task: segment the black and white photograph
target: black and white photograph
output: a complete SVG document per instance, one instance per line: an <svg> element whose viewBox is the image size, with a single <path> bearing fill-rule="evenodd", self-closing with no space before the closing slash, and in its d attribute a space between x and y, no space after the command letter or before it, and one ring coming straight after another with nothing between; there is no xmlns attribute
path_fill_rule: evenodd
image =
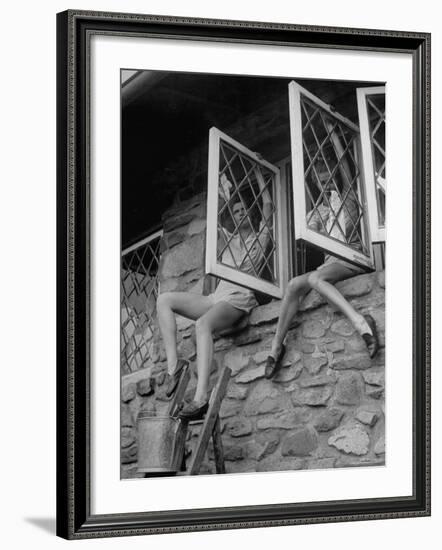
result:
<svg viewBox="0 0 442 550"><path fill-rule="evenodd" d="M168 476L225 474L385 466L385 406L388 395L385 379L385 299L387 167L385 104L388 90L384 82L308 79L261 76L142 70L121 69L121 402L120 462L122 479Z"/></svg>

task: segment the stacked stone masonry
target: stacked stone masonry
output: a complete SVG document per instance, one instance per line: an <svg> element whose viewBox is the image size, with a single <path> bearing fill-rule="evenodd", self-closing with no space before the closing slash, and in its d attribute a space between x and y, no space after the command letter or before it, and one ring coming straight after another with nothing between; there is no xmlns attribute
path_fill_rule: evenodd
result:
<svg viewBox="0 0 442 550"><path fill-rule="evenodd" d="M385 378L384 374L385 352L385 284L383 271L358 276L339 283L337 287L361 313L370 313L377 323L381 347L376 357L370 360L363 341L350 323L313 291L307 295L301 305L297 319L287 336L287 350L280 370L273 380L264 379L264 366L279 315L280 301L274 301L256 308L241 329L215 339L215 354L211 374L211 388L216 383L218 372L227 365L233 372L220 412L227 473L259 471L330 468L384 464L385 454ZM160 270L161 291L184 290L201 293L203 289L204 269L205 197L201 195L167 213ZM140 410L155 410L158 415L166 413L169 404L164 385L166 367L165 354L160 338L156 336L156 354L146 368L122 377L121 428L121 461L123 478L137 477L137 442L136 419ZM187 396L193 396L196 380L196 353L194 323L178 317L178 356L190 360L192 373ZM196 443L200 427L191 425L186 442L186 456L190 457ZM210 446L200 473L215 473L213 450Z"/></svg>

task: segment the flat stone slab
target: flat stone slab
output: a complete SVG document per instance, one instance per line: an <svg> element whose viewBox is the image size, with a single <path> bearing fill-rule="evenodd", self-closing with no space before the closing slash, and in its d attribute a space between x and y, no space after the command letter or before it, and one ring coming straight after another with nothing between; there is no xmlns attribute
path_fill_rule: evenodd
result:
<svg viewBox="0 0 442 550"><path fill-rule="evenodd" d="M384 371L377 371L373 372L369 371L368 372L364 372L363 375L364 380L367 384L379 387L384 387L385 383L385 376Z"/></svg>
<svg viewBox="0 0 442 550"><path fill-rule="evenodd" d="M328 439L328 444L347 454L352 454L360 456L367 454L370 442L368 434L361 428L357 426L345 426L337 430L337 432Z"/></svg>
<svg viewBox="0 0 442 550"><path fill-rule="evenodd" d="M344 415L344 411L338 408L332 408L325 411L319 415L316 419L313 424L318 432L327 432L332 430L338 427Z"/></svg>
<svg viewBox="0 0 442 550"><path fill-rule="evenodd" d="M364 392L364 385L362 375L358 372L346 372L341 375L336 387L336 401L341 404L348 405L356 405L360 403Z"/></svg>
<svg viewBox="0 0 442 550"><path fill-rule="evenodd" d="M255 368L247 370L238 375L234 380L238 383L249 383L259 379L264 378L265 372L265 366L260 366Z"/></svg>
<svg viewBox="0 0 442 550"><path fill-rule="evenodd" d="M240 418L242 419L237 419L230 421L227 426L227 433L233 437L241 437L249 435L252 433L252 425L249 419Z"/></svg>
<svg viewBox="0 0 442 550"><path fill-rule="evenodd" d="M316 431L312 428L304 428L295 432L290 436L284 439L281 450L282 456L307 456L318 447L319 440Z"/></svg>
<svg viewBox="0 0 442 550"><path fill-rule="evenodd" d="M318 386L320 387L315 387L297 390L292 396L295 405L299 404L311 406L324 406L330 398L334 390L328 386Z"/></svg>
<svg viewBox="0 0 442 550"><path fill-rule="evenodd" d="M374 449L374 451L376 455L380 455L385 454L385 438L383 435L376 443Z"/></svg>
<svg viewBox="0 0 442 550"><path fill-rule="evenodd" d="M308 421L309 415L307 412L301 411L294 411L294 412L275 414L270 417L263 418L257 419L257 426L258 430L279 429L289 430L304 423Z"/></svg>
<svg viewBox="0 0 442 550"><path fill-rule="evenodd" d="M367 410L359 410L356 414L355 418L360 422L371 427L373 427L376 423L379 418L379 414L373 411Z"/></svg>

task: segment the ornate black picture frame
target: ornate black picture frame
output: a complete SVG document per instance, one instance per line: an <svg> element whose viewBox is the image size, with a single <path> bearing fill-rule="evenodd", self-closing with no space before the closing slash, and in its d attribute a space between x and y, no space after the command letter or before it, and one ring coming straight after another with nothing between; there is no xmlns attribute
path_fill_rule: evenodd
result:
<svg viewBox="0 0 442 550"><path fill-rule="evenodd" d="M307 26L253 22L195 19L161 16L93 12L69 10L57 16L57 364L57 535L72 539L224 529L426 516L430 514L430 35L425 33ZM114 36L152 37L170 39L263 44L275 46L341 49L411 54L413 61L413 379L413 495L371 499L345 500L147 512L95 515L91 513L90 450L91 375L90 354L91 325L90 320L91 295L90 280L90 182L88 150L90 146L89 103L90 39L95 34Z"/></svg>

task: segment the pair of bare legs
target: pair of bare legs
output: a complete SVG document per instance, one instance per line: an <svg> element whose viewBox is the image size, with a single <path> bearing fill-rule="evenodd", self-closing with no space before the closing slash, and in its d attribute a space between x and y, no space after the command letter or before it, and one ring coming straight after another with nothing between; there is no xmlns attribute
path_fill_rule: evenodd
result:
<svg viewBox="0 0 442 550"><path fill-rule="evenodd" d="M351 269L339 263L331 263L318 270L307 273L296 277L289 282L286 292L282 301L278 323L270 354L273 358L278 359L282 345L291 323L299 308L300 301L309 290L314 289L320 294L325 297L328 302L340 310L352 323L361 335L366 333L372 334L371 329L362 315L355 310L336 288L333 284L339 281L350 277L354 274Z"/></svg>
<svg viewBox="0 0 442 550"><path fill-rule="evenodd" d="M186 292L168 292L160 295L157 301L157 314L166 354L169 374L173 374L177 364L177 338L176 313L195 321L195 327L197 351L197 385L194 400L197 405L206 403L210 372L213 356L213 333L230 327L242 317L245 313L226 302L219 302L215 304L208 297Z"/></svg>

